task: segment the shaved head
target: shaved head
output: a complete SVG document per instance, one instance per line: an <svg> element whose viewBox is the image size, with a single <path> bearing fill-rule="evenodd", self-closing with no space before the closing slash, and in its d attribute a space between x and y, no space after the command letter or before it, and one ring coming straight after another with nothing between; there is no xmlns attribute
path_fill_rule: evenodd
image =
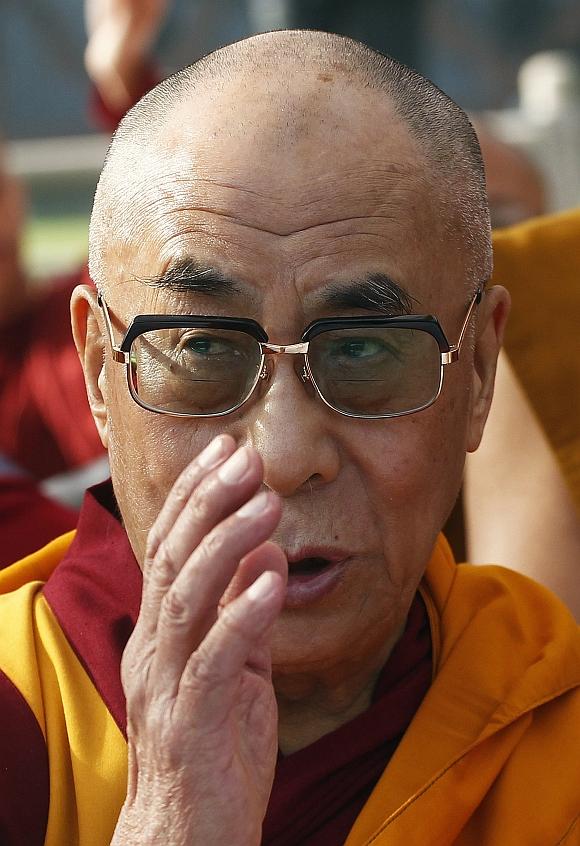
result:
<svg viewBox="0 0 580 846"><path fill-rule="evenodd" d="M128 113L114 136L98 186L90 228L90 272L98 287L106 287L111 265L119 271L122 257L138 246L143 233L142 217L163 196L164 187L154 179L161 158L173 177L194 167L193 178L205 178L204 164L197 164L195 155L184 162L175 124L181 124L181 139L191 136L203 153L230 143L230 155L236 156L240 132L257 153L264 145L278 154L281 170L286 157L299 152L301 143L316 133L319 149L332 142L337 132L351 132L355 144L359 141L356 111L349 110L347 100L339 112L336 107L336 92L357 92L371 104L381 98L385 107L372 113L377 130L383 134L407 132L409 146L423 165L423 180L438 200L437 219L432 222L438 240L452 239L464 253L464 280L470 289L489 277L491 270L490 228L483 166L477 137L465 113L437 87L416 72L350 38L314 31L285 31L256 36L215 51L165 80L147 95ZM249 90L255 95L241 116L231 106ZM205 135L195 132L198 124L206 127ZM132 267L124 267L125 276L133 275ZM147 171L150 181L144 185L143 170ZM214 119L208 122L208 113L214 111Z"/></svg>

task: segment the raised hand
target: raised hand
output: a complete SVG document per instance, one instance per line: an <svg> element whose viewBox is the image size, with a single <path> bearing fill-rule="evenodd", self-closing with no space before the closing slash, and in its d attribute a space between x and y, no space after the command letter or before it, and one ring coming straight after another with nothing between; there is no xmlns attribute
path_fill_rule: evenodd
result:
<svg viewBox="0 0 580 846"><path fill-rule="evenodd" d="M85 66L88 74L107 104L112 108L121 110L133 105L134 93L143 70L149 63L151 50L169 6L170 0L85 0L85 17L88 40L85 52Z"/></svg>
<svg viewBox="0 0 580 846"><path fill-rule="evenodd" d="M143 599L139 618L122 660L122 678L127 700L129 757L128 792L112 844L133 844L258 846L274 773L277 751L277 706L272 685L268 635L284 601L287 562L281 550L268 540L280 518L281 504L275 495L262 489L262 464L256 452L248 447L237 449L232 438L221 435L187 467L175 484L149 536L144 571Z"/></svg>

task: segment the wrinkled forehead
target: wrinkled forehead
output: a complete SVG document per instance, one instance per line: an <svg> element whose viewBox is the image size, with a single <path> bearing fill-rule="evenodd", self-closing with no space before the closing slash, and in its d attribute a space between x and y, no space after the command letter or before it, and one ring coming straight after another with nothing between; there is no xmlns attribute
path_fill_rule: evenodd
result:
<svg viewBox="0 0 580 846"><path fill-rule="evenodd" d="M444 243L441 208L426 158L385 94L332 81L323 83L315 77L302 82L299 94L266 87L248 90L240 81L213 95L204 91L177 104L151 145L138 149L138 157L126 171L125 214L116 235L124 242L121 262L115 257L120 276L157 277L171 265L192 258L239 279L267 273L302 290L343 272L351 278L386 271L409 290L434 262L433 251Z"/></svg>

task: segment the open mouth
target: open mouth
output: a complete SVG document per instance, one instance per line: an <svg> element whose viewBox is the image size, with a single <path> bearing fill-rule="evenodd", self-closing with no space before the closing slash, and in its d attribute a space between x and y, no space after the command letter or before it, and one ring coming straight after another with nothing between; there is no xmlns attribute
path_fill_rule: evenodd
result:
<svg viewBox="0 0 580 846"><path fill-rule="evenodd" d="M298 576L314 576L319 574L329 567L334 563L328 559L323 557L307 557L298 560L290 564L289 573L289 577Z"/></svg>
<svg viewBox="0 0 580 846"><path fill-rule="evenodd" d="M342 580L344 571L352 556L347 551L332 549L327 555L325 549L303 547L301 551L297 550L287 553L289 568L289 575L286 592L285 607L297 609L320 601L335 590ZM300 553L313 553L300 555Z"/></svg>

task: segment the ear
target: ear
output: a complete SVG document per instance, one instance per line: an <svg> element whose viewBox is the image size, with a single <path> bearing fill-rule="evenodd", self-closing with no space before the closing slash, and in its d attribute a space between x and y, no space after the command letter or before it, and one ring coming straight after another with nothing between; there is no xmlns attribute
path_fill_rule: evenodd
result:
<svg viewBox="0 0 580 846"><path fill-rule="evenodd" d="M98 432L104 447L108 448L108 422L107 407L104 394L105 377L104 356L104 338L101 329L101 318L96 291L90 285L79 285L74 289L71 299L71 319L73 335L78 354L83 368L89 404Z"/></svg>
<svg viewBox="0 0 580 846"><path fill-rule="evenodd" d="M473 378L470 419L468 431L467 450L472 453L478 448L483 432L492 401L497 361L503 341L511 301L508 291L501 286L494 286L486 291L479 307L473 362Z"/></svg>

